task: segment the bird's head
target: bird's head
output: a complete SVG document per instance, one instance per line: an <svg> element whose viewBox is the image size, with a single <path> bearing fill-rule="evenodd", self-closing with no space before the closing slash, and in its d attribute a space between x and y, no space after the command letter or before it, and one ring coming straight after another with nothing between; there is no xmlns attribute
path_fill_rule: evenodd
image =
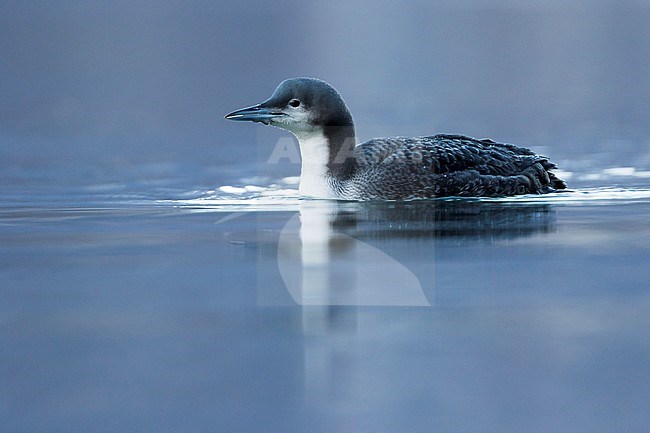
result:
<svg viewBox="0 0 650 433"><path fill-rule="evenodd" d="M310 78L292 78L281 82L270 98L256 105L238 110L226 115L225 119L231 120L259 122L281 128L292 132L299 138L321 133L328 128L345 127L353 126L352 117L339 93L332 86L321 80Z"/></svg>

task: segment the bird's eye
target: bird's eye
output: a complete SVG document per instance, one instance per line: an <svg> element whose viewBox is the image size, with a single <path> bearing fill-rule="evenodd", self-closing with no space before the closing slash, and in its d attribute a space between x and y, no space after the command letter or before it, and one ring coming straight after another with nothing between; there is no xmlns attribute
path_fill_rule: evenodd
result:
<svg viewBox="0 0 650 433"><path fill-rule="evenodd" d="M296 108L300 106L300 101L296 99L293 99L289 101L289 105L292 107Z"/></svg>

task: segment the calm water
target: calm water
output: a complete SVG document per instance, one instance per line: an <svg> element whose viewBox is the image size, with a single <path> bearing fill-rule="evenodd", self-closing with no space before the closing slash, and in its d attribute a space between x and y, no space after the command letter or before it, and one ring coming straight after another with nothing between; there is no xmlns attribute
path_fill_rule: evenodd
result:
<svg viewBox="0 0 650 433"><path fill-rule="evenodd" d="M249 2L182 0L3 2L0 17L0 433L113 432L540 432L647 432L650 395L650 125L650 3L640 0L513 1L509 0L402 1L362 0ZM298 163L271 158L278 146L295 145L287 133L271 128L223 121L224 114L267 98L282 79L310 75L330 81L342 94L354 116L359 137L460 133L528 146L557 162L572 192L504 200L445 200L404 203L345 203L299 200L295 193Z"/></svg>
<svg viewBox="0 0 650 433"><path fill-rule="evenodd" d="M643 405L650 397L650 290L650 223L650 189L634 188L588 188L552 196L480 201L472 200L399 203L353 203L299 200L286 190L265 198L263 192L194 192L191 197L162 200L151 197L77 193L64 197L3 197L0 219L2 382L0 397L2 432L75 431L477 431L644 431L650 419Z"/></svg>

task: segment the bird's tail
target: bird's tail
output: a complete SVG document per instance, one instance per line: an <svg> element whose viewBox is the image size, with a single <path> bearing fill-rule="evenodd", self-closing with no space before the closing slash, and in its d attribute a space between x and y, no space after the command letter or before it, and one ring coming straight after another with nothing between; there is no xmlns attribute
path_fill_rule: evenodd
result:
<svg viewBox="0 0 650 433"><path fill-rule="evenodd" d="M551 170L556 169L557 165L548 161L548 160L541 161L542 166L546 171L548 175L550 181L550 185L554 190L562 189L566 189L567 185L565 181L557 177Z"/></svg>

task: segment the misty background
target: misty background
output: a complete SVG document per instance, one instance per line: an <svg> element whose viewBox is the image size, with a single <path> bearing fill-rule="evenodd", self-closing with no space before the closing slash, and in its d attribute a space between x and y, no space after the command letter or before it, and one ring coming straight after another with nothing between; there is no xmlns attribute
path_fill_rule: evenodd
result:
<svg viewBox="0 0 650 433"><path fill-rule="evenodd" d="M267 160L279 138L289 134L273 128L223 121L225 113L266 99L283 78L309 76L325 79L340 91L354 116L360 140L385 135L428 135L441 132L458 133L524 145L548 155L564 169L583 172L618 166L650 167L650 1L519 1L513 0L304 2L300 1L248 2L200 1L3 1L0 19L0 167L4 186L96 184L103 182L132 182L144 178L177 178L184 188L218 185L252 172L265 172ZM297 174L300 168L295 164L279 169L285 175Z"/></svg>

